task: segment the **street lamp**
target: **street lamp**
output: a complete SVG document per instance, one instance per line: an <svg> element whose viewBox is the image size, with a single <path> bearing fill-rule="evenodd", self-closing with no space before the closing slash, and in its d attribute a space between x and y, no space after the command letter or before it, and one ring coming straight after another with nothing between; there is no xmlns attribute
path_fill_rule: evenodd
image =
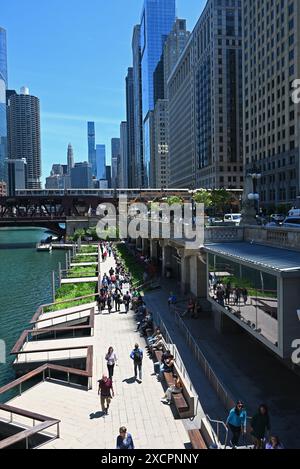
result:
<svg viewBox="0 0 300 469"><path fill-rule="evenodd" d="M249 193L248 196L248 200L254 202L254 204L255 206L257 201L258 209L257 207L257 212L259 212L259 203L260 197L257 191L257 186L258 182L261 178L262 177L261 173L258 172L256 168L254 168L248 175L249 178L252 178L253 186L253 192Z"/></svg>

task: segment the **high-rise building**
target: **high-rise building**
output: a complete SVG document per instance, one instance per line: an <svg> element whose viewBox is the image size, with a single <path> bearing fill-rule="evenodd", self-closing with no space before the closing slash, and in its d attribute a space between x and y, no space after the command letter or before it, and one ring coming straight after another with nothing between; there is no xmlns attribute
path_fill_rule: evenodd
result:
<svg viewBox="0 0 300 469"><path fill-rule="evenodd" d="M92 189L93 187L92 169L90 163L86 162L82 162L80 163L75 163L74 167L71 170L71 185L72 189Z"/></svg>
<svg viewBox="0 0 300 469"><path fill-rule="evenodd" d="M108 188L112 188L112 179L111 166L107 165L106 168L106 178L108 186Z"/></svg>
<svg viewBox="0 0 300 469"><path fill-rule="evenodd" d="M7 186L6 182L2 181L0 181L0 197L4 197L7 196Z"/></svg>
<svg viewBox="0 0 300 469"><path fill-rule="evenodd" d="M27 163L27 189L41 189L41 184L40 180L41 174L41 145L40 122L40 103L38 98L29 94L28 88L23 87L19 94L12 94L8 101L8 127L9 149L9 159L20 159L25 158Z"/></svg>
<svg viewBox="0 0 300 469"><path fill-rule="evenodd" d="M0 181L6 181L7 179L6 166L5 161L8 156L7 151L8 142L7 139L7 124L6 101L6 94L8 78L7 71L7 50L6 33L5 29L0 27Z"/></svg>
<svg viewBox="0 0 300 469"><path fill-rule="evenodd" d="M96 145L96 163L97 169L96 173L98 181L105 180L106 180L106 146L102 144L98 144L100 145Z"/></svg>
<svg viewBox="0 0 300 469"><path fill-rule="evenodd" d="M14 196L18 190L22 190L26 189L27 185L27 167L26 169L27 163L25 158L23 159L13 159L15 160L7 159L6 161L7 165L8 187L8 192L9 196Z"/></svg>
<svg viewBox="0 0 300 469"><path fill-rule="evenodd" d="M67 160L68 172L70 175L71 171L71 170L74 166L74 155L73 148L71 144L72 143L69 143L67 153Z"/></svg>
<svg viewBox="0 0 300 469"><path fill-rule="evenodd" d="M168 91L167 82L179 58L187 43L191 33L186 28L186 19L176 19L173 28L171 32L168 36L165 42L164 47L163 59L164 73L164 98L167 99L168 97L167 93Z"/></svg>
<svg viewBox="0 0 300 469"><path fill-rule="evenodd" d="M165 40L170 33L176 18L176 4L175 0L144 0L144 3L141 20L141 38L142 70L142 91L143 119L145 120L149 111L154 110L154 99L153 78L154 72L161 57L163 50Z"/></svg>
<svg viewBox="0 0 300 469"><path fill-rule="evenodd" d="M128 157L128 187L133 189L136 185L136 179L135 156L135 135L134 112L134 89L133 72L133 68L128 68L128 73L126 79L126 105L127 127L127 133L128 147L127 151Z"/></svg>
<svg viewBox="0 0 300 469"><path fill-rule="evenodd" d="M120 138L113 138L111 141L111 149L112 169L111 167L112 173L112 188L115 189L119 187L118 182L118 167L120 156Z"/></svg>
<svg viewBox="0 0 300 469"><path fill-rule="evenodd" d="M154 105L154 73L162 55L165 41L172 29L176 16L176 4L175 0L144 0L144 5L142 14L141 25L142 83L142 99L144 130L144 148L143 152L144 158L144 167L146 172L144 176L144 185L150 187L153 177L153 162L151 162L154 152L154 148L150 146L153 141L154 130L151 126L154 121L153 117Z"/></svg>
<svg viewBox="0 0 300 469"><path fill-rule="evenodd" d="M141 43L140 32L141 30L140 25L135 25L133 33L132 45L133 61L133 83L134 105L134 129L135 151L135 186L140 187L144 187L144 177L145 169L144 171L143 144L143 122L142 99L142 86L141 63Z"/></svg>
<svg viewBox="0 0 300 469"><path fill-rule="evenodd" d="M120 126L120 156L118 168L118 184L120 188L124 189L128 189L128 147L127 143L128 135L128 127L127 122L123 121Z"/></svg>
<svg viewBox="0 0 300 469"><path fill-rule="evenodd" d="M159 99L156 103L154 113L154 145L155 149L154 162L154 166L153 171L155 172L154 176L153 187L160 188L167 188L169 183L168 165L169 163L169 149L168 126L168 100L164 99Z"/></svg>
<svg viewBox="0 0 300 469"><path fill-rule="evenodd" d="M93 122L88 122L87 124L88 136L88 161L90 164L92 168L92 174L95 178L97 176L97 172L96 153L96 144L95 127L95 123Z"/></svg>
<svg viewBox="0 0 300 469"><path fill-rule="evenodd" d="M299 105L293 104L291 83L300 76L300 4L297 0L272 2L253 0L243 0L244 30L244 160L246 173L262 173L258 188L261 204L268 207L288 204L293 205L296 198L300 193L299 153L300 131L300 118Z"/></svg>
<svg viewBox="0 0 300 469"><path fill-rule="evenodd" d="M229 7L227 0L217 2L209 0L194 29L187 44L168 81L169 117L170 187L237 188L243 188L243 107L242 76L242 20L241 1L232 0Z"/></svg>

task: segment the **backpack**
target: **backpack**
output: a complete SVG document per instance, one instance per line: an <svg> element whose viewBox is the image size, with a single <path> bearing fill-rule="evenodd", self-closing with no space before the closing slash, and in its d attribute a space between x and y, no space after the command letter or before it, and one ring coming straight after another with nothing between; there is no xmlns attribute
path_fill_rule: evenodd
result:
<svg viewBox="0 0 300 469"><path fill-rule="evenodd" d="M139 349L135 349L133 352L133 360L136 362L141 362L142 360L141 354Z"/></svg>

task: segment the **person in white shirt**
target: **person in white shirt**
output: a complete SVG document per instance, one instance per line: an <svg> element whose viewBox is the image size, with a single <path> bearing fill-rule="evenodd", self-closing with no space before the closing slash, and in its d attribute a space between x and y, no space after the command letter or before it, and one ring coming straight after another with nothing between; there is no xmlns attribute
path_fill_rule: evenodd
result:
<svg viewBox="0 0 300 469"><path fill-rule="evenodd" d="M115 352L114 351L113 347L109 347L108 351L105 357L105 359L107 362L107 366L109 374L109 378L112 379L113 377L114 372L114 368L117 363L118 360Z"/></svg>

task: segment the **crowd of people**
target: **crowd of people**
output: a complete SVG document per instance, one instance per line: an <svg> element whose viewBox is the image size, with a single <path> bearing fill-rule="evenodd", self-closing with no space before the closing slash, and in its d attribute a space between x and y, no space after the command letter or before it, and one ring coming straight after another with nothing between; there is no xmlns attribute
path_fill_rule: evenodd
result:
<svg viewBox="0 0 300 469"><path fill-rule="evenodd" d="M227 282L225 286L221 280L218 281L212 282L212 288L215 300L222 306L224 307L227 305L238 306L239 308L242 304L246 306L248 302L248 291L246 287L242 287L232 286L231 282Z"/></svg>
<svg viewBox="0 0 300 469"><path fill-rule="evenodd" d="M238 401L233 409L231 409L227 418L226 424L232 435L230 441L231 447L235 449L239 445L241 436L246 436L248 429L248 421L249 419L250 430L251 438L252 436L253 449L284 449L284 447L280 441L279 437L271 434L271 425L269 411L267 405L261 404L254 416L250 419L247 418L247 412L244 404L242 401Z"/></svg>

